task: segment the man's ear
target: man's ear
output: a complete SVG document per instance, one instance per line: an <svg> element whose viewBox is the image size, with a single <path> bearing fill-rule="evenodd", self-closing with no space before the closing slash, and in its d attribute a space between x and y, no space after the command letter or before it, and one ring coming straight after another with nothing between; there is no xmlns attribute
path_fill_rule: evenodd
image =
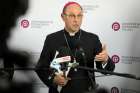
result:
<svg viewBox="0 0 140 93"><path fill-rule="evenodd" d="M62 12L61 17L64 22L64 14Z"/></svg>

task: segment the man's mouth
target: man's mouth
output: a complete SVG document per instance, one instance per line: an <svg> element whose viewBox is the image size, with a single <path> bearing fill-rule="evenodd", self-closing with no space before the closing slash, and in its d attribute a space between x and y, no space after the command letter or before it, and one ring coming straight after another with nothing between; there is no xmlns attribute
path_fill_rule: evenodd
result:
<svg viewBox="0 0 140 93"><path fill-rule="evenodd" d="M79 26L78 24L76 24L72 26L76 27L80 27Z"/></svg>

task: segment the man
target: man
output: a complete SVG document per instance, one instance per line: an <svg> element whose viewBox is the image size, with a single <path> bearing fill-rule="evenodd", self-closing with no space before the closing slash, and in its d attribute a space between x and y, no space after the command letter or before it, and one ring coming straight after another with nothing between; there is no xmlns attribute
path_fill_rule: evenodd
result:
<svg viewBox="0 0 140 93"><path fill-rule="evenodd" d="M69 72L67 77L63 74L62 73L58 74L54 74L52 70L50 69L50 65L53 61L54 60L57 53L61 47L67 47L71 53L69 53L72 58L72 62L79 62L80 67L81 66L87 66L93 68L94 68L94 59L96 62L96 67L99 69L104 69L112 71L114 70L115 66L111 61L111 60L108 56L105 45L102 48L102 46L97 35L87 32L83 31L80 27L82 22L83 14L83 10L79 3L73 2L68 2L64 7L61 16L65 24L65 28L62 30L49 35L47 37L45 41L44 45L39 61L37 65L37 69L43 69L47 68L45 72L45 70L37 70L37 73L42 81L49 87L49 93L58 93L58 89L57 88L58 86L62 86L60 93L84 93L84 92L89 90L89 88L94 86L95 81L94 72L92 72L92 73L92 77L90 76L91 72L81 69L76 68L72 68ZM101 66L105 65L105 67L104 68Z"/></svg>

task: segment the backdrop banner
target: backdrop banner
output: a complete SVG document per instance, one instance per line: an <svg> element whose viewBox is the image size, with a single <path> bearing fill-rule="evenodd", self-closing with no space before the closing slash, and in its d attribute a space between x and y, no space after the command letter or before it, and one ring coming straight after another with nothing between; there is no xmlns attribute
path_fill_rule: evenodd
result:
<svg viewBox="0 0 140 93"><path fill-rule="evenodd" d="M84 10L84 14L83 23L81 28L89 32L91 32L97 34L100 38L101 42L107 45L107 50L114 63L116 64L115 72L132 74L137 76L140 77L140 72L139 74L140 68L140 42L139 44L140 36L140 14L139 9L140 11L139 3L140 5L140 0L72 0L81 4ZM44 41L47 35L51 33L55 32L64 28L64 24L61 18L61 14L64 4L68 2L70 0L30 0L30 6L28 11L26 15L19 18L17 22L17 27L13 28L12 36L9 40L9 47L14 49L18 49L27 51L31 54L32 58L31 60L36 64L38 60L43 47ZM109 89L111 93L140 93L140 80L131 79L113 75L107 76L101 74L96 72L96 80L100 87L104 87ZM47 86L42 83L38 77L35 72L32 72L33 76L38 81L34 83L34 85L36 93L47 93L48 89ZM21 75L19 74L17 70L14 75L14 79Z"/></svg>

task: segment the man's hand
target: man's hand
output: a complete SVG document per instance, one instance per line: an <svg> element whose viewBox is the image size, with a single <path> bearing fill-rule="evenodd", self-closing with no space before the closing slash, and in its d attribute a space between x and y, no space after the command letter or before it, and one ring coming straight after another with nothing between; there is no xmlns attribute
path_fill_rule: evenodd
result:
<svg viewBox="0 0 140 93"><path fill-rule="evenodd" d="M67 84L68 80L71 80L68 78L64 77L64 75L62 74L56 74L53 81L54 83L61 86L65 86Z"/></svg>
<svg viewBox="0 0 140 93"><path fill-rule="evenodd" d="M107 52L106 45L104 43L102 46L102 50L99 54L95 56L95 61L98 61L107 62L108 58L108 53Z"/></svg>

